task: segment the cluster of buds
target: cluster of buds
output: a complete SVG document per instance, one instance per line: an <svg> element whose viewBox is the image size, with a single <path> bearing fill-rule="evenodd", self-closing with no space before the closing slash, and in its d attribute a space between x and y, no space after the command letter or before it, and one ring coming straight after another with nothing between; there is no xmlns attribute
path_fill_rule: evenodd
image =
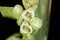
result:
<svg viewBox="0 0 60 40"><path fill-rule="evenodd" d="M19 15L19 19L17 21L18 26L20 26L20 33L23 34L23 37L25 33L25 35L30 34L32 35L36 32L34 31L38 31L42 26L42 20L39 18L35 16L35 9L38 2L38 0L37 1L35 0L22 0L23 3L26 10L23 11L23 8L21 6L17 5L14 7L13 11L16 16L18 14Z"/></svg>
<svg viewBox="0 0 60 40"><path fill-rule="evenodd" d="M41 28L42 26L42 20L35 16L35 13L33 9L32 8L28 8L30 9L25 10L21 13L20 17L17 21L18 26L20 26L20 32L24 34L25 33L34 33L33 29L34 30L37 30Z"/></svg>

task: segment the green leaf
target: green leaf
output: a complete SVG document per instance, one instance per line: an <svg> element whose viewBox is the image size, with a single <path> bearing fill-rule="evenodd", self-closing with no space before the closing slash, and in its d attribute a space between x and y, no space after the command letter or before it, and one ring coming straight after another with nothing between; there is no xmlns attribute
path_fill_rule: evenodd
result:
<svg viewBox="0 0 60 40"><path fill-rule="evenodd" d="M36 40L47 40L46 36L47 37L49 37L47 35L49 34L46 35L47 31L45 30L49 28L47 28L48 24L47 26L48 20L48 9L49 5L48 7L49 1L50 0L39 0L38 7L35 13L37 13L35 15L41 19L42 19L43 23L43 25L41 29L40 28L36 35L34 35L35 39Z"/></svg>

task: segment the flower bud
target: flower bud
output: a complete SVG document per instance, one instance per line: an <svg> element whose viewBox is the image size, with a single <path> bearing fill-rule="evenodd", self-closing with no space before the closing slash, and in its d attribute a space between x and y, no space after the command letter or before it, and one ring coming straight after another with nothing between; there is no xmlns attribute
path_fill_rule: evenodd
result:
<svg viewBox="0 0 60 40"><path fill-rule="evenodd" d="M19 33L14 33L14 34L10 36L5 40L23 40L18 36L21 36L21 34Z"/></svg>
<svg viewBox="0 0 60 40"><path fill-rule="evenodd" d="M36 17L31 21L30 22L31 27L32 26L34 30L37 30L41 28L42 26L42 20Z"/></svg>
<svg viewBox="0 0 60 40"><path fill-rule="evenodd" d="M29 8L32 7L34 10L37 8L34 6L38 4L39 0L22 0L23 4L24 5L25 9L28 9ZM34 9L35 8L35 9Z"/></svg>
<svg viewBox="0 0 60 40"><path fill-rule="evenodd" d="M17 21L16 21L18 26L20 26L23 20L21 16Z"/></svg>
<svg viewBox="0 0 60 40"><path fill-rule="evenodd" d="M29 0L30 5L34 5L38 4L39 0Z"/></svg>
<svg viewBox="0 0 60 40"><path fill-rule="evenodd" d="M15 5L14 9L13 7L13 12L17 18L19 18L21 14L23 11L23 10L22 6L18 5Z"/></svg>

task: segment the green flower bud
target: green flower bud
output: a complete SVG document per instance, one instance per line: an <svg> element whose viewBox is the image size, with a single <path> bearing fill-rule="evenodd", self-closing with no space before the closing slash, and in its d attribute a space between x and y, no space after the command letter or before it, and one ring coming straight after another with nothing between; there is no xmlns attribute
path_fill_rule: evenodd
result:
<svg viewBox="0 0 60 40"><path fill-rule="evenodd" d="M31 21L30 22L31 27L32 26L34 30L37 30L41 28L42 26L42 20L36 17Z"/></svg>
<svg viewBox="0 0 60 40"><path fill-rule="evenodd" d="M33 17L35 18L31 21L29 21L29 22L32 27L33 31L32 35L35 35L42 26L43 22L42 24L42 20L37 17Z"/></svg>
<svg viewBox="0 0 60 40"><path fill-rule="evenodd" d="M23 11L23 10L22 6L18 5L15 5L14 9L13 7L13 12L17 18L19 18L21 14Z"/></svg>
<svg viewBox="0 0 60 40"><path fill-rule="evenodd" d="M27 9L31 7L32 7L35 11L36 8L35 4L36 5L37 5L39 0L22 0L23 4L26 10ZM35 8L35 9L34 9L34 8Z"/></svg>
<svg viewBox="0 0 60 40"><path fill-rule="evenodd" d="M23 22L20 27L20 31L22 34L26 34L30 33L30 35L33 31L31 27L28 23L27 21L23 21Z"/></svg>
<svg viewBox="0 0 60 40"><path fill-rule="evenodd" d="M18 26L20 26L23 20L21 16L17 21L16 21Z"/></svg>
<svg viewBox="0 0 60 40"><path fill-rule="evenodd" d="M23 40L18 36L22 36L21 35L20 33L16 33L12 35L7 38L6 40Z"/></svg>
<svg viewBox="0 0 60 40"><path fill-rule="evenodd" d="M34 5L38 4L39 0L29 0L28 2L32 5Z"/></svg>
<svg viewBox="0 0 60 40"><path fill-rule="evenodd" d="M33 19L35 15L34 10L31 8L27 9L29 10L25 10L22 14L22 18L25 20L29 21L33 20Z"/></svg>
<svg viewBox="0 0 60 40"><path fill-rule="evenodd" d="M25 9L28 9L30 6L30 4L26 2L29 0L22 0L23 6L24 4Z"/></svg>
<svg viewBox="0 0 60 40"><path fill-rule="evenodd" d="M22 39L14 37L9 38L11 39L6 39L9 40L22 40Z"/></svg>
<svg viewBox="0 0 60 40"><path fill-rule="evenodd" d="M30 34L23 34L23 36L22 40L33 40L34 39L32 35Z"/></svg>

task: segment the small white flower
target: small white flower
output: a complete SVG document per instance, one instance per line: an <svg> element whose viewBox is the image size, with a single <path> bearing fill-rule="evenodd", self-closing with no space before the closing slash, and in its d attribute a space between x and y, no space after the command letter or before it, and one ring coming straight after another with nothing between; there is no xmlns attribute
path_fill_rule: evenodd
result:
<svg viewBox="0 0 60 40"><path fill-rule="evenodd" d="M22 14L22 18L28 21L31 21L34 17L35 16L34 11L32 8L27 9L29 10L25 10Z"/></svg>
<svg viewBox="0 0 60 40"><path fill-rule="evenodd" d="M33 31L30 25L25 21L23 21L22 25L20 27L20 32L23 33L32 33Z"/></svg>

